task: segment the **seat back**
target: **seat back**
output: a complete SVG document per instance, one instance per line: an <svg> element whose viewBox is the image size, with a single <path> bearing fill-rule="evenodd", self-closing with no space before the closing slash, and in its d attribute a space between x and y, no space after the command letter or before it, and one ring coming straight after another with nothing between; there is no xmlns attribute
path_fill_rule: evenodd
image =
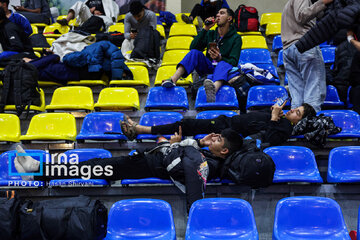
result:
<svg viewBox="0 0 360 240"><path fill-rule="evenodd" d="M48 32L50 34L57 34L53 32L57 31L55 30L59 31L59 34L64 34L69 32L70 28L69 26L63 26L59 24L55 23L57 24L49 25L45 27L43 32L44 36L47 36Z"/></svg>
<svg viewBox="0 0 360 240"><path fill-rule="evenodd" d="M342 128L341 132L335 135L330 135L327 137L334 138L352 137L359 138L360 136L360 118L359 114L354 111L348 110L325 110L318 112L317 115L323 114L326 116L330 116L333 120L335 125L338 127Z"/></svg>
<svg viewBox="0 0 360 240"><path fill-rule="evenodd" d="M327 64L333 64L335 60L335 51L336 47L323 47L322 49L321 47L322 56L323 54L324 63Z"/></svg>
<svg viewBox="0 0 360 240"><path fill-rule="evenodd" d="M98 101L95 105L96 108L99 108L109 110L133 109L140 109L139 95L136 89L132 88L128 88L124 87L120 88L115 87L113 88L105 88L100 92L99 96Z"/></svg>
<svg viewBox="0 0 360 240"><path fill-rule="evenodd" d="M334 200L328 198L318 197L304 197L291 197L282 199L276 205L273 233L273 240L294 239L326 239L337 240L350 239L340 207Z"/></svg>
<svg viewBox="0 0 360 240"><path fill-rule="evenodd" d="M176 72L176 65L167 65L165 66L161 66L157 71L155 80L154 85L156 86L161 85L163 80L168 79ZM183 85L188 85L192 83L193 82L192 75L191 73L189 76L184 79L185 78L180 78L176 83L176 85L180 86Z"/></svg>
<svg viewBox="0 0 360 240"><path fill-rule="evenodd" d="M80 132L76 139L79 140L84 140L88 139L97 140L104 140L108 139L109 140L113 139L126 140L126 137L122 133L120 125L120 121L124 121L124 114L119 112L97 112L86 115L84 119ZM106 134L108 133L114 133L112 134Z"/></svg>
<svg viewBox="0 0 360 240"><path fill-rule="evenodd" d="M66 140L75 141L76 135L77 134L75 117L68 113L45 113L36 115L31 119L29 127L27 131L26 135L23 135L19 138L22 140Z"/></svg>
<svg viewBox="0 0 360 240"><path fill-rule="evenodd" d="M163 56L163 60L162 65L167 65L171 64L176 65L182 60L189 51L190 50L172 50L170 51L166 51Z"/></svg>
<svg viewBox="0 0 360 240"><path fill-rule="evenodd" d="M62 87L55 89L52 98L50 105L47 106L46 109L83 109L92 110L94 109L93 104L94 106L93 94L91 88L87 87L77 86L72 86L68 87Z"/></svg>
<svg viewBox="0 0 360 240"><path fill-rule="evenodd" d="M338 147L331 150L329 154L328 168L327 177L327 181L332 183L351 182L360 182L360 146L346 146L344 147Z"/></svg>
<svg viewBox="0 0 360 240"><path fill-rule="evenodd" d="M276 35L273 40L272 48L272 52L273 51L275 52L280 50L284 47L283 46L281 38L281 35Z"/></svg>
<svg viewBox="0 0 360 240"><path fill-rule="evenodd" d="M197 35L197 31L195 25L191 24L187 24L175 23L170 27L169 37L178 36L195 36Z"/></svg>
<svg viewBox="0 0 360 240"><path fill-rule="evenodd" d="M274 183L281 182L304 182L321 183L323 182L319 172L313 152L309 149L305 147L289 146L280 146L276 147L271 147L264 150L265 153L271 156L276 166L276 168L273 180Z"/></svg>
<svg viewBox="0 0 360 240"><path fill-rule="evenodd" d="M260 26L263 26L268 24L269 23L281 23L281 19L282 13L280 12L272 12L268 13L264 13L261 15L260 22Z"/></svg>
<svg viewBox="0 0 360 240"><path fill-rule="evenodd" d="M333 86L331 85L327 85L327 89L326 96L325 100L323 104L324 107L340 107L344 106L344 104L340 99L337 89Z"/></svg>
<svg viewBox="0 0 360 240"><path fill-rule="evenodd" d="M108 31L111 32L117 32L124 33L124 24L122 23L116 23L116 24L109 26Z"/></svg>
<svg viewBox="0 0 360 240"><path fill-rule="evenodd" d="M279 83L279 77L275 66L271 63L256 63L255 65L258 67L269 71L274 77L275 78L274 83Z"/></svg>
<svg viewBox="0 0 360 240"><path fill-rule="evenodd" d="M268 106L272 106L275 102L277 98L280 98L284 96L288 96L288 94L286 90L283 86L267 85L264 85L260 86L255 86L251 87L248 93L246 109L253 108L260 108ZM291 105L289 104L291 103L287 102L287 106Z"/></svg>
<svg viewBox="0 0 360 240"><path fill-rule="evenodd" d="M206 100L206 95L204 87L203 86L198 89L198 90L195 103L195 108L199 110L200 109L237 109L239 108L239 104L237 98L236 93L234 88L230 86L222 86L218 91L216 94L216 98L215 102L209 102L209 104Z"/></svg>
<svg viewBox="0 0 360 240"><path fill-rule="evenodd" d="M276 22L276 24L274 21L273 23L269 23L266 25L266 29L265 34L267 37L276 35L280 35L281 33L281 23Z"/></svg>
<svg viewBox="0 0 360 240"><path fill-rule="evenodd" d="M228 239L231 235L231 239L255 240L259 239L258 232L256 226L254 215L251 205L247 202L245 200L232 198L206 198L208 199L197 200L191 207L188 220L185 239L189 240L198 239Z"/></svg>
<svg viewBox="0 0 360 240"><path fill-rule="evenodd" d="M153 108L160 109L188 109L189 107L187 96L185 89L182 87L165 88L163 87L154 87L152 88L151 88L148 94L146 101L145 110L148 111Z"/></svg>
<svg viewBox="0 0 360 240"><path fill-rule="evenodd" d="M95 158L111 158L112 156L111 152L107 151L109 150L92 148L90 149L75 149L69 150L65 152L64 153L66 157L68 162L72 159L72 161L76 161L81 162L89 160ZM63 163L64 163L65 159L63 158L58 159Z"/></svg>
<svg viewBox="0 0 360 240"><path fill-rule="evenodd" d="M20 124L20 120L18 116L14 114L0 114L0 127L1 125L0 132L0 141L19 142L21 133Z"/></svg>
<svg viewBox="0 0 360 240"><path fill-rule="evenodd" d="M265 39L263 36L251 35L244 35L246 36L241 36L242 40L242 45L241 49L257 48L264 49L268 49Z"/></svg>
<svg viewBox="0 0 360 240"><path fill-rule="evenodd" d="M283 50L281 49L278 54L277 66L280 67L284 66L283 57Z"/></svg>
<svg viewBox="0 0 360 240"><path fill-rule="evenodd" d="M175 240L176 238L173 216L170 204L162 200L148 199L131 199L129 200L124 200L114 203L109 212L107 231L107 235L105 239L144 239L145 237L148 239L164 239Z"/></svg>
<svg viewBox="0 0 360 240"><path fill-rule="evenodd" d="M272 60L270 54L270 52L266 49L245 49L241 51L239 62L240 64L251 63L255 64L258 63L263 63L272 64Z"/></svg>
<svg viewBox="0 0 360 240"><path fill-rule="evenodd" d="M201 112L196 115L196 119L212 119L217 117L221 115L224 115L230 117L237 115L238 115L235 111L225 110L211 110L209 111L205 111Z"/></svg>
<svg viewBox="0 0 360 240"><path fill-rule="evenodd" d="M193 37L189 36L174 36L176 37L171 37L167 40L166 47L166 51L170 50L174 50L183 49L188 50L190 49L190 45L193 40Z"/></svg>

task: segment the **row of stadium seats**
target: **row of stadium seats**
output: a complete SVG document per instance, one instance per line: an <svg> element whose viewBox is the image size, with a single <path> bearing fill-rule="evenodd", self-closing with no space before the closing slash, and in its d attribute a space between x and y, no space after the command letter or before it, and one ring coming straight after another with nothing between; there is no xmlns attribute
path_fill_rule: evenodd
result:
<svg viewBox="0 0 360 240"><path fill-rule="evenodd" d="M276 166L273 183L292 183L296 182L303 183L323 183L323 180L319 172L314 154L309 148L297 146L280 146L267 148L263 151L271 156ZM329 154L327 176L327 183L360 183L360 146L346 146L332 149ZM17 152L12 150L4 153L0 155L0 186L10 186L42 187L46 184L41 181L22 181L20 174L15 170L14 161ZM71 157L77 155L79 162L85 161L94 158L109 158L113 156L109 151L102 149L75 149L64 152L60 158L60 162L68 161ZM50 180L49 187L70 186L109 186L111 183L103 179L93 179L85 180L77 177L73 179L64 179ZM143 179L125 179L121 180L121 184L125 186L137 184L172 184L171 180L166 180L155 178L147 178ZM49 154L42 150L27 150L27 154L41 162L50 161L52 158ZM223 179L215 179L208 182L211 183L233 183L229 180ZM34 173L41 175L46 171L41 168L39 173Z"/></svg>
<svg viewBox="0 0 360 240"><path fill-rule="evenodd" d="M340 206L337 202L329 198L304 196L305 197L290 197L282 199L277 203L275 211L275 217L273 227L273 240L294 239L326 239L339 240L350 239ZM185 239L190 240L231 239L258 240L259 236L252 207L247 201L241 199L231 198L209 198L196 201L191 207L187 224ZM110 209L106 239L145 239L157 239L160 235L163 239L176 240L175 226L172 212L170 204L162 200L148 199L131 199L116 202Z"/></svg>

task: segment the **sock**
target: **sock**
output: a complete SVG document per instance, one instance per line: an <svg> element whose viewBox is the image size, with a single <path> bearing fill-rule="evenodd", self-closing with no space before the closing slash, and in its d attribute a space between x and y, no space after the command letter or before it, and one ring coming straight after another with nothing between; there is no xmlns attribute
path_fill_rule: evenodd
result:
<svg viewBox="0 0 360 240"><path fill-rule="evenodd" d="M19 163L18 158L17 156L14 160L14 164L16 169L18 173L26 173L25 169L22 167L23 166ZM21 175L22 180L27 181L32 181L34 180L34 176L29 176Z"/></svg>
<svg viewBox="0 0 360 240"><path fill-rule="evenodd" d="M26 172L37 172L39 169L40 162L36 160L30 156L18 156L16 157L18 161L21 165L25 171ZM17 145L16 148L17 152L20 153L26 153L23 148L19 145Z"/></svg>

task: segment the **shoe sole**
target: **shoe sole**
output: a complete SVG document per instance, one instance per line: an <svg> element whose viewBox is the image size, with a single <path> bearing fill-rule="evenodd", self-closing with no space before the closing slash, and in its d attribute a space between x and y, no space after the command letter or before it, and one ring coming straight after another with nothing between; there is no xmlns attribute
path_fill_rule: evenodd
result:
<svg viewBox="0 0 360 240"><path fill-rule="evenodd" d="M215 94L215 87L214 83L210 80L206 80L204 81L204 85L206 96L207 103L208 102L215 102L216 97Z"/></svg>
<svg viewBox="0 0 360 240"><path fill-rule="evenodd" d="M171 88L175 86L174 84L169 81L165 82L160 86L167 88Z"/></svg>

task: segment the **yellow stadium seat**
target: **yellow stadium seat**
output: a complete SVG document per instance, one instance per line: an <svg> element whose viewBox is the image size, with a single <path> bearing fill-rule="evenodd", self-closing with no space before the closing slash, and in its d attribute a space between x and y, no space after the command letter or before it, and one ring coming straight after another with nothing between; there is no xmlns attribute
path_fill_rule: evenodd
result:
<svg viewBox="0 0 360 240"><path fill-rule="evenodd" d="M118 15L117 20L117 22L121 22L120 21L125 19L125 15L127 14L120 14L122 15Z"/></svg>
<svg viewBox="0 0 360 240"><path fill-rule="evenodd" d="M40 52L36 51L34 51L34 54L39 58L41 58L42 57Z"/></svg>
<svg viewBox="0 0 360 240"><path fill-rule="evenodd" d="M94 103L93 94L91 88L87 87L79 86L71 86L69 87L62 87L55 89L52 98L50 105L47 105L46 108L47 111L52 110L87 110L94 111Z"/></svg>
<svg viewBox="0 0 360 240"><path fill-rule="evenodd" d="M78 27L80 25L76 22L76 18L72 19L68 22L69 27L70 26ZM59 16L58 16L57 20L64 19L68 18L67 17L67 15L61 15Z"/></svg>
<svg viewBox="0 0 360 240"><path fill-rule="evenodd" d="M171 37L167 40L166 47L166 51L171 50L183 49L188 50L190 49L190 45L193 40L193 37L187 36L177 36L175 37Z"/></svg>
<svg viewBox="0 0 360 240"><path fill-rule="evenodd" d="M52 46L52 43L57 39L48 37L46 39L49 45Z"/></svg>
<svg viewBox="0 0 360 240"><path fill-rule="evenodd" d="M157 71L157 72L154 85L157 86L162 84L162 81L169 78L175 73L176 69L176 65L170 65L166 66L161 66ZM177 81L176 85L182 86L183 85L189 85L193 82L192 75L193 74L189 74L189 75L186 79L182 78Z"/></svg>
<svg viewBox="0 0 360 240"><path fill-rule="evenodd" d="M170 30L169 37L176 36L195 36L197 35L197 31L195 25L191 24L183 24L175 23L171 26Z"/></svg>
<svg viewBox="0 0 360 240"><path fill-rule="evenodd" d="M261 36L261 32L257 31L250 31L248 32L237 32L238 34L242 36L249 35L257 35Z"/></svg>
<svg viewBox="0 0 360 240"><path fill-rule="evenodd" d="M216 30L217 26L217 24L214 25L214 26L209 29L211 30Z"/></svg>
<svg viewBox="0 0 360 240"><path fill-rule="evenodd" d="M268 24L269 23L281 23L281 19L282 13L280 12L273 12L269 13L264 13L261 15L260 22L260 26L263 26Z"/></svg>
<svg viewBox="0 0 360 240"><path fill-rule="evenodd" d="M105 74L103 74L102 77L102 79L96 80L88 80L72 81L68 81L67 85L78 86L97 86L101 85L104 86L108 86L108 84L109 80L107 75Z"/></svg>
<svg viewBox="0 0 360 240"><path fill-rule="evenodd" d="M0 114L0 127L1 125L0 132L0 141L11 142L19 142L21 133L20 126L20 120L18 116L14 114Z"/></svg>
<svg viewBox="0 0 360 240"><path fill-rule="evenodd" d="M148 65L146 63L142 62L130 61L126 61L125 63L128 67L131 66L141 66L148 67Z"/></svg>
<svg viewBox="0 0 360 240"><path fill-rule="evenodd" d="M263 36L249 35L245 35L247 36L242 36L242 48L240 49L258 48L268 49L267 46L265 38Z"/></svg>
<svg viewBox="0 0 360 240"><path fill-rule="evenodd" d="M127 79L121 80L111 80L110 83L111 87L112 85L123 86L150 86L149 73L147 68L143 66L139 66L133 65L135 66L128 66L129 68L133 74L133 80L125 80Z"/></svg>
<svg viewBox="0 0 360 240"><path fill-rule="evenodd" d="M137 90L133 88L118 88L114 87L116 88L106 88L101 91L99 95L98 101L94 106L96 110L139 110L140 108L139 96Z"/></svg>
<svg viewBox="0 0 360 240"><path fill-rule="evenodd" d="M156 29L159 33L161 37L166 38L165 31L164 27L161 25L157 24L156 27Z"/></svg>
<svg viewBox="0 0 360 240"><path fill-rule="evenodd" d="M167 65L177 65L185 56L189 51L190 50L172 50L170 51L166 51L163 56L162 66Z"/></svg>
<svg viewBox="0 0 360 240"><path fill-rule="evenodd" d="M108 29L109 32L119 32L124 33L124 24L122 23L117 23L115 24L110 26Z"/></svg>
<svg viewBox="0 0 360 240"><path fill-rule="evenodd" d="M33 25L37 27L37 28L41 27L39 28L45 28L46 26L50 26L44 23L31 23L31 25Z"/></svg>
<svg viewBox="0 0 360 240"><path fill-rule="evenodd" d="M55 23L55 24L47 26L45 28L43 32L43 35L46 37L53 38L57 38L61 36L61 35L69 32L70 28L69 26L63 26L57 23ZM53 33L57 30L59 32L60 32L59 34Z"/></svg>
<svg viewBox="0 0 360 240"><path fill-rule="evenodd" d="M36 34L38 34L38 30L37 26L36 26L32 24L31 23L32 33L31 35Z"/></svg>
<svg viewBox="0 0 360 240"><path fill-rule="evenodd" d="M1 80L0 82L0 86L3 86L3 82ZM4 69L5 68L0 68L0 71L3 71Z"/></svg>
<svg viewBox="0 0 360 240"><path fill-rule="evenodd" d="M45 96L44 91L40 88L40 106L34 105L30 105L30 109L28 110L33 111L44 112L45 110ZM16 111L16 106L14 105L6 105L4 109L6 111ZM26 111L28 108L28 106L26 106L25 109Z"/></svg>
<svg viewBox="0 0 360 240"><path fill-rule="evenodd" d="M268 38L268 36L280 35L281 33L281 23L269 23L266 25L266 29L265 34Z"/></svg>
<svg viewBox="0 0 360 240"><path fill-rule="evenodd" d="M77 133L76 126L76 121L74 116L68 113L45 113L39 114L34 116L31 120L26 135L22 135L20 138L21 141L42 140L60 140L75 141Z"/></svg>
<svg viewBox="0 0 360 240"><path fill-rule="evenodd" d="M182 20L181 16L183 13L177 13L179 14L175 14L177 22L181 24L187 24ZM193 24L197 26L199 25L198 20L196 17L193 22ZM191 14L189 13L184 13L184 14L188 16Z"/></svg>

